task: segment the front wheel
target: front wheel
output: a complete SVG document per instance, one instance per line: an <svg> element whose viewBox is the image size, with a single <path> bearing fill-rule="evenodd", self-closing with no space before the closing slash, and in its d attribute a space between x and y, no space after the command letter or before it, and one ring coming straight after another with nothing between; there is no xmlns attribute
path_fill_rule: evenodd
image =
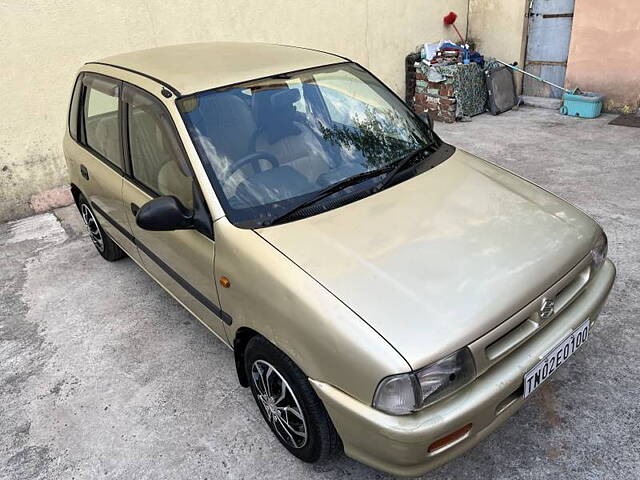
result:
<svg viewBox="0 0 640 480"><path fill-rule="evenodd" d="M261 336L256 336L249 341L245 351L245 368L253 396L263 417L276 437L293 455L306 462L310 463L327 460L341 450L342 446L338 435L323 405L303 373L290 358Z"/></svg>

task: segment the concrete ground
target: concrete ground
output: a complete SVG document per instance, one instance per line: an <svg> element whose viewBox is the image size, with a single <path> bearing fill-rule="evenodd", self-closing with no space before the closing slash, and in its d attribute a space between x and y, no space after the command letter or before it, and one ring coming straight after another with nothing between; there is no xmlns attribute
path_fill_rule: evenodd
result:
<svg viewBox="0 0 640 480"><path fill-rule="evenodd" d="M157 479L277 478L282 479L365 479L389 477L342 456L330 464L311 466L298 461L281 448L264 423L248 391L237 386L232 353L128 259L110 264L101 259L84 233L75 207L69 207L0 226L0 479L152 478ZM448 141L526 176L592 214L608 232L610 254L620 273L612 295L588 341L512 419L469 453L425 477L443 479L478 478L521 478L640 479L640 443L637 430L640 423L640 337L638 289L640 285L640 154L639 129L606 125L612 115L593 120L568 118L548 110L524 108L495 117L483 114L469 123L436 126L438 132Z"/></svg>

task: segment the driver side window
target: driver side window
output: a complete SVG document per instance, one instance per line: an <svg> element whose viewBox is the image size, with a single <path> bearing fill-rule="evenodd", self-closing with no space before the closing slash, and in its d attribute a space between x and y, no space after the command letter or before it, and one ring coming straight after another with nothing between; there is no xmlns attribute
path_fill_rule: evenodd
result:
<svg viewBox="0 0 640 480"><path fill-rule="evenodd" d="M179 199L183 205L189 209L193 209L193 180L175 132L172 126L172 121L159 103L150 95L136 88L126 85L124 92L124 100L127 105L128 131L129 147L133 177L139 182L152 191L160 195L172 195Z"/></svg>

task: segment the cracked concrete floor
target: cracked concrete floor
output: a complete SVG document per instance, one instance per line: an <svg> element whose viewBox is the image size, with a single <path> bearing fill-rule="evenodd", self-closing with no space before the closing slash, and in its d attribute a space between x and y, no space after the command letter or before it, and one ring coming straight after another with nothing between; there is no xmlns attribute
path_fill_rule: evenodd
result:
<svg viewBox="0 0 640 480"><path fill-rule="evenodd" d="M236 384L232 353L129 260L109 264L101 259L84 233L74 207L0 225L0 479L36 479L137 478L170 479L265 478L368 479L389 477L342 456L331 464L313 466L300 463L281 448L261 419L249 393ZM640 478L640 442L636 434L640 418L640 338L638 290L640 279L638 239L640 235L640 129L606 125L612 116L586 120L564 117L552 111L526 108L494 117L485 114L468 123L435 126L446 140L518 172L588 211L603 225L609 236L609 252L620 272L608 304L586 345L504 426L465 455L425 477L444 479L479 478L522 479L563 478L598 479Z"/></svg>

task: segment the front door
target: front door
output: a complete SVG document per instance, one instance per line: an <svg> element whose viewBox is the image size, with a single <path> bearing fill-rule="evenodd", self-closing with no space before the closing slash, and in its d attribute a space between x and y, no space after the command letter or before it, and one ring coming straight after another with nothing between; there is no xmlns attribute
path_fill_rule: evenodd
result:
<svg viewBox="0 0 640 480"><path fill-rule="evenodd" d="M125 84L123 96L125 121L125 153L129 160L129 174L123 181L123 199L127 212L129 226L136 243L143 267L165 288L223 340L227 342L223 320L224 316L220 310L214 272L214 258L215 242L211 237L194 230L183 230L163 232L147 231L137 226L135 216L140 207L158 195L173 195L187 208L194 209L194 195L201 195L194 185L193 175L168 112L154 97L139 89Z"/></svg>
<svg viewBox="0 0 640 480"><path fill-rule="evenodd" d="M533 74L560 86L564 85L571 33L575 0L530 0L527 47L525 65L525 70ZM527 76L524 76L523 85L523 95L560 98L563 94L561 90Z"/></svg>

